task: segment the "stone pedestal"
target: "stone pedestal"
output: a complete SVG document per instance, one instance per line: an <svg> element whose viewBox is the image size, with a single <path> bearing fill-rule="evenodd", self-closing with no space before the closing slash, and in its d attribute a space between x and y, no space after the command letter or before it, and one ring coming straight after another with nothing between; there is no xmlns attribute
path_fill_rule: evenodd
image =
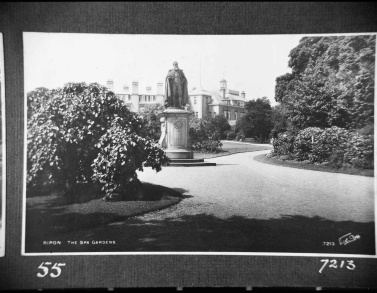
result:
<svg viewBox="0 0 377 293"><path fill-rule="evenodd" d="M191 146L189 138L189 117L191 113L183 109L177 108L167 108L162 114L163 117L165 117L166 129L166 147L165 152L169 159L193 159L193 153L191 150Z"/></svg>

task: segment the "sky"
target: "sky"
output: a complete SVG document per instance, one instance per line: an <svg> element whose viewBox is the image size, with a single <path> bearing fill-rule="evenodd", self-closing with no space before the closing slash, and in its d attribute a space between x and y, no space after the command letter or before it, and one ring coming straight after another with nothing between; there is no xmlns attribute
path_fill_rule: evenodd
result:
<svg viewBox="0 0 377 293"><path fill-rule="evenodd" d="M218 90L220 86L220 80L225 78L229 90L245 91L247 100L265 97L269 98L271 104L275 105L274 94L276 77L292 71L288 65L290 51L299 44L299 40L305 35L129 35L97 34L55 33L24 33L25 90L28 92L38 87L56 88L61 87L68 82L97 82L106 86L107 79L114 79L114 92L121 92L124 85L128 85L131 89L133 81L139 81L139 92L145 92L146 86L152 86L152 92L156 91L157 82L164 82L168 70L172 68L172 64L175 60L184 72L188 81L189 90L194 87L209 90Z"/></svg>

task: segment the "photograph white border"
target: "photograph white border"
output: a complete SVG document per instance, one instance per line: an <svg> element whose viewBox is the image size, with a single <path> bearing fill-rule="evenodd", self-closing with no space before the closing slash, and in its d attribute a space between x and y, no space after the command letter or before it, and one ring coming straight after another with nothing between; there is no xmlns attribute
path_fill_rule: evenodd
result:
<svg viewBox="0 0 377 293"><path fill-rule="evenodd" d="M23 187L22 212L22 219L21 256L33 256L52 255L56 256L65 255L128 255L206 255L239 256L291 256L295 257L299 256L304 257L317 257L332 258L336 257L355 258L363 258L370 259L377 258L377 215L376 190L377 184L375 176L374 179L374 212L375 234L375 255L349 254L319 253L283 253L251 252L69 252L47 253L25 253L26 205L26 187L27 165L27 100L27 94L24 90L24 154ZM285 34L287 35L298 35L304 37L315 37L346 36L369 35L373 35L377 38L377 32L373 33L353 33L309 34ZM44 33L59 34L59 32L45 32L23 31L23 40L25 33ZM64 34L90 34L88 33L76 33L60 32ZM271 34L267 36L280 36L284 34ZM375 82L375 100L377 96L376 81ZM375 76L376 78L377 64L375 59ZM26 77L24 67L24 87ZM374 165L376 165L377 160L374 156ZM376 114L377 107L375 102L374 107ZM25 50L23 56L25 65ZM377 44L375 48L375 53L377 53ZM376 116L373 121L376 125ZM163 36L169 34L160 34ZM114 34L105 34L108 35L116 35ZM266 35L267 34L262 34L259 36ZM215 35L207 35L211 37ZM253 36L253 34L248 35Z"/></svg>

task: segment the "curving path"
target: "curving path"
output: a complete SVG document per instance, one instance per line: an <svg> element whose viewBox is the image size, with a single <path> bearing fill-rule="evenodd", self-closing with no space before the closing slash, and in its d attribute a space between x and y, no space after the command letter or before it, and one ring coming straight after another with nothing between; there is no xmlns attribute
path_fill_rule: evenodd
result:
<svg viewBox="0 0 377 293"><path fill-rule="evenodd" d="M79 231L65 237L69 240L78 239L113 240L117 245L95 246L69 246L70 251L102 252L146 252L227 253L231 252L296 253L346 254L370 255L375 253L374 194L374 178L351 175L290 168L266 164L253 160L253 157L269 151L257 151L207 159L218 164L213 167L165 167L158 173L148 168L138 174L140 180L176 189L182 193L185 198L178 204L163 210L101 226L89 231ZM339 238L349 233L359 235L358 239L346 245L340 245Z"/></svg>
<svg viewBox="0 0 377 293"><path fill-rule="evenodd" d="M260 219L279 218L284 215L296 215L310 217L316 216L335 221L344 221L369 222L374 220L374 178L361 176L313 171L271 165L255 161L253 157L269 151L258 151L260 152L244 153L211 159L207 159L208 162L216 162L218 166L212 167L190 168L179 167L171 168L164 168L161 172L157 173L149 168L138 174L140 180L162 185L173 188L181 188L187 190L184 194L193 196L182 201L179 206L157 213L148 214L145 218L176 217L185 214L196 214L205 213L221 218L225 218L233 216L242 216L247 218ZM190 209L193 205L196 209Z"/></svg>
<svg viewBox="0 0 377 293"><path fill-rule="evenodd" d="M254 161L253 157L269 151L260 151L249 153L243 153L206 160L218 163L216 167L185 168L183 167L165 168L159 173L149 169L139 174L140 180L182 190L187 198L177 205L161 211L148 214L134 219L140 222L165 227L164 232L152 229L149 243L155 242L158 248L159 238L167 249L197 251L204 250L219 251L262 251L348 253L374 253L375 247L374 220L374 178L360 176L313 171L276 166ZM339 245L339 237L349 233L360 235L361 239L346 245ZM178 245L170 245L169 241L181 239ZM323 242L333 242L334 246L329 247ZM213 246L207 245L203 239L207 239ZM150 246L145 249L156 249L156 246Z"/></svg>

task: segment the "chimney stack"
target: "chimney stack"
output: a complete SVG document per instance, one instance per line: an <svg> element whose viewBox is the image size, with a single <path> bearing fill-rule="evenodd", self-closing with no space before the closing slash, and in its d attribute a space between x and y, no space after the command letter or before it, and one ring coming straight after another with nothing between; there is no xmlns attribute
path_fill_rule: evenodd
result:
<svg viewBox="0 0 377 293"><path fill-rule="evenodd" d="M114 83L112 79L108 79L107 82L107 87L110 91L114 91Z"/></svg>
<svg viewBox="0 0 377 293"><path fill-rule="evenodd" d="M139 82L136 81L132 82L132 94L138 95L138 83Z"/></svg>
<svg viewBox="0 0 377 293"><path fill-rule="evenodd" d="M129 88L128 85L124 85L123 87L123 91L127 93L129 92Z"/></svg>
<svg viewBox="0 0 377 293"><path fill-rule="evenodd" d="M243 90L241 93L241 96L244 100L245 98L245 92Z"/></svg>
<svg viewBox="0 0 377 293"><path fill-rule="evenodd" d="M157 85L157 95L163 95L163 83L162 82L158 82Z"/></svg>

